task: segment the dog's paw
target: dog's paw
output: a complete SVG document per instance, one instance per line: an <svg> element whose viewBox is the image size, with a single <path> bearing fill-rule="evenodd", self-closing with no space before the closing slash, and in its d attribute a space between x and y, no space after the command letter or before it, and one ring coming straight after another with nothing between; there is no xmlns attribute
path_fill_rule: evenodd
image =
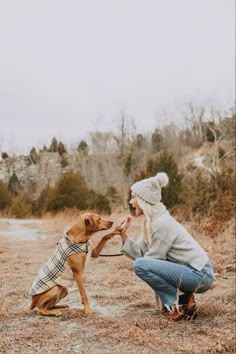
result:
<svg viewBox="0 0 236 354"><path fill-rule="evenodd" d="M89 308L84 308L84 314L87 316L91 315L93 313L91 309Z"/></svg>
<svg viewBox="0 0 236 354"><path fill-rule="evenodd" d="M71 307L67 304L57 304L53 307L51 308L54 309L61 309L67 308Z"/></svg>
<svg viewBox="0 0 236 354"><path fill-rule="evenodd" d="M37 311L37 315L48 316L53 316L58 317L62 315L62 312L58 310L41 310L41 309Z"/></svg>

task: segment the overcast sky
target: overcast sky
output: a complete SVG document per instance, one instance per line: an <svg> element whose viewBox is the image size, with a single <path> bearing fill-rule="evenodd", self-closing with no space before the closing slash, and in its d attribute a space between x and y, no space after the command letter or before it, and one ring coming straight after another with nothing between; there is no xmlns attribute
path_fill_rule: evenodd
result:
<svg viewBox="0 0 236 354"><path fill-rule="evenodd" d="M235 0L229 0L27 0L0 0L0 151L11 153L28 153L33 145L37 148L50 143L53 135L68 145L83 138L92 130L109 130L115 127L123 108L127 116L135 118L138 131L142 132L153 129L159 124L160 112L192 100L219 104L226 107L233 104L235 93Z"/></svg>

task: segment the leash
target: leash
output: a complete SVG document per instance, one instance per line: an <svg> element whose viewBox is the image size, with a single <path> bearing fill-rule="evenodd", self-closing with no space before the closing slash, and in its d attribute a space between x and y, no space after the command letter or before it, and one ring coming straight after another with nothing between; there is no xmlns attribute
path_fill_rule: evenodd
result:
<svg viewBox="0 0 236 354"><path fill-rule="evenodd" d="M101 254L98 256L105 257L110 257L119 256L123 256L123 254L119 253L121 254Z"/></svg>

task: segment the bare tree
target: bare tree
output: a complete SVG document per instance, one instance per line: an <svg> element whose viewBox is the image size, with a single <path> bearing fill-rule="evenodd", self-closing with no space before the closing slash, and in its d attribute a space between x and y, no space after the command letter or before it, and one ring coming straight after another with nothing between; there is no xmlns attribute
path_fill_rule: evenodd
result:
<svg viewBox="0 0 236 354"><path fill-rule="evenodd" d="M198 106L193 104L194 103L190 102L186 105L185 111L183 113L184 120L186 124L187 129L189 129L192 133L197 142L202 143L204 139L204 124L203 126L204 119L206 112L206 107L201 105Z"/></svg>
<svg viewBox="0 0 236 354"><path fill-rule="evenodd" d="M89 142L91 147L91 151L94 153L110 153L115 151L116 149L116 145L114 142L114 138L112 133L110 132L91 132L89 138Z"/></svg>
<svg viewBox="0 0 236 354"><path fill-rule="evenodd" d="M117 132L113 134L113 137L116 142L119 151L122 158L127 150L128 146L135 137L136 135L136 128L135 119L132 117L127 116L127 114L125 114L125 109L123 108L121 112L121 115L118 121L118 125Z"/></svg>
<svg viewBox="0 0 236 354"><path fill-rule="evenodd" d="M221 161L227 159L234 158L235 160L235 146L231 146L228 151L224 151L223 149L220 149L220 144L225 137L227 132L227 121L225 118L225 120L221 122L222 130L219 135L219 130L214 128L215 127L211 127L207 128L210 129L214 137L213 148L213 152L214 150L210 171L213 176L215 176L222 172L221 165Z"/></svg>

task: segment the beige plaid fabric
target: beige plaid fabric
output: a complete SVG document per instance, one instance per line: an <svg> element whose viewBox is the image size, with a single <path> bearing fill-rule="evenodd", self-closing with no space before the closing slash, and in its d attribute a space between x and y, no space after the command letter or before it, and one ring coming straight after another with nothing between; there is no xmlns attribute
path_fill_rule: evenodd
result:
<svg viewBox="0 0 236 354"><path fill-rule="evenodd" d="M29 295L34 295L39 294L48 290L57 285L56 280L66 269L65 265L67 257L73 254L78 253L87 253L90 243L90 241L85 242L81 243L73 243L70 239L65 233L63 238L57 243L57 246L52 256L47 262L40 270L29 292Z"/></svg>

